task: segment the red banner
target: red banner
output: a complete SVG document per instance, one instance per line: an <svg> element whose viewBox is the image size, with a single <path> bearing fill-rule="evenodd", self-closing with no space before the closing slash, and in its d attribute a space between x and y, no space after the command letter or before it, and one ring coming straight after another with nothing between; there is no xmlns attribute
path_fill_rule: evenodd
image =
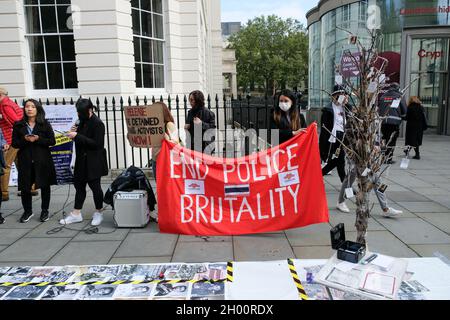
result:
<svg viewBox="0 0 450 320"><path fill-rule="evenodd" d="M316 124L312 124L307 130L281 145L265 151L242 158L235 159L217 158L198 153L164 140L157 162L157 182L158 216L160 231L166 233L209 236L250 234L285 230L329 221L327 201L321 170L321 164L318 146Z"/></svg>

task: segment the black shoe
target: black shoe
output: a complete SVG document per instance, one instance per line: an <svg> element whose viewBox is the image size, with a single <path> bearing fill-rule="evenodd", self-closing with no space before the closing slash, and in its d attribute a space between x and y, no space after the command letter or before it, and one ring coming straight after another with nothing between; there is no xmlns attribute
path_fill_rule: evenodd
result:
<svg viewBox="0 0 450 320"><path fill-rule="evenodd" d="M5 221L4 217L3 219L1 212L0 215L0 224L3 224Z"/></svg>
<svg viewBox="0 0 450 320"><path fill-rule="evenodd" d="M396 161L392 160L390 160L386 163L391 165L396 163Z"/></svg>
<svg viewBox="0 0 450 320"><path fill-rule="evenodd" d="M45 222L49 220L49 214L48 210L42 210L40 217L40 221L43 222Z"/></svg>
<svg viewBox="0 0 450 320"><path fill-rule="evenodd" d="M416 154L413 158L413 159L420 160L421 158L419 154Z"/></svg>
<svg viewBox="0 0 450 320"><path fill-rule="evenodd" d="M27 223L34 214L31 212L24 212L21 218L20 217L20 222L23 223Z"/></svg>

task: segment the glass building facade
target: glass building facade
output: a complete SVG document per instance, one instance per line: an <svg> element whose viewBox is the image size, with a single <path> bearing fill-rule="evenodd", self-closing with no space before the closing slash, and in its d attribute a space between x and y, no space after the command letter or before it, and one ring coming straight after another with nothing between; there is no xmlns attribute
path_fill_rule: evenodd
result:
<svg viewBox="0 0 450 320"><path fill-rule="evenodd" d="M369 0L365 1L337 0L323 0L307 14L310 51L309 64L309 104L313 113L318 111L330 101L329 94L336 82L336 66L340 65L345 50L356 52L356 46L349 44L347 30L356 35L365 43L368 39L367 25L374 21L378 23L382 35L378 50L389 60L388 75L392 80L400 83L402 87L408 87L406 97L419 96L424 104L429 120L430 125L436 133L450 135L450 105L449 101L450 83L449 71L450 49L450 0Z"/></svg>

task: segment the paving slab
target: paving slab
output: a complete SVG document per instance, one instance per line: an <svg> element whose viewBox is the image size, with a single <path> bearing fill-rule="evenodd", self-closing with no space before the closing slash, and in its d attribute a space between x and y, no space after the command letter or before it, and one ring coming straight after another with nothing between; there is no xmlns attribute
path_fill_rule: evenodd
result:
<svg viewBox="0 0 450 320"><path fill-rule="evenodd" d="M173 255L172 262L187 262L191 263L198 262L220 262L233 261L233 242L178 242Z"/></svg>
<svg viewBox="0 0 450 320"><path fill-rule="evenodd" d="M5 267L13 267L20 266L25 267L44 266L44 262L31 261L27 261L9 262L1 262L0 260L0 266Z"/></svg>
<svg viewBox="0 0 450 320"><path fill-rule="evenodd" d="M113 264L150 264L167 263L171 262L172 257L171 256L167 256L165 257L144 257L124 258L112 258L109 262L108 264L112 265Z"/></svg>
<svg viewBox="0 0 450 320"><path fill-rule="evenodd" d="M95 264L103 265L108 263L121 242L119 241L95 241L91 242L71 242L53 257L46 265L51 266L78 265L97 265Z"/></svg>
<svg viewBox="0 0 450 320"><path fill-rule="evenodd" d="M450 245L435 244L433 245L411 245L411 248L415 251L422 257L435 257L435 253L440 253L440 254L445 256L446 258L450 260Z"/></svg>
<svg viewBox="0 0 450 320"><path fill-rule="evenodd" d="M0 225L0 231L4 229L33 229L40 225L41 223L39 220L39 214L35 214L30 220L29 222L25 223L20 223L20 219L22 215L23 211L21 209L20 211L16 211L15 213L7 215L2 215L5 219L5 223Z"/></svg>
<svg viewBox="0 0 450 320"><path fill-rule="evenodd" d="M103 212L104 218L102 224L98 228L98 233L94 233L92 234L84 232L79 232L73 240L74 241L123 241L130 231L130 229L124 228L125 229L120 228L116 228L115 223L114 225L113 217L112 213L108 212ZM90 227L90 221L85 220L88 227Z"/></svg>
<svg viewBox="0 0 450 320"><path fill-rule="evenodd" d="M450 191L449 194L445 195L431 195L427 197L440 205L441 205L445 207L450 210Z"/></svg>
<svg viewBox="0 0 450 320"><path fill-rule="evenodd" d="M0 241L0 245L6 245L8 246L12 244L21 238L27 233L31 231L28 229L5 229L0 231L1 232Z"/></svg>
<svg viewBox="0 0 450 320"><path fill-rule="evenodd" d="M168 256L173 254L178 237L178 235L164 234L160 234L130 233L123 242L122 244L114 255L114 258L121 257L147 257Z"/></svg>
<svg viewBox="0 0 450 320"><path fill-rule="evenodd" d="M315 246L330 245L330 224L324 223L301 228L293 229L285 231L287 238L292 246Z"/></svg>
<svg viewBox="0 0 450 320"><path fill-rule="evenodd" d="M3 245L1 245L0 248L0 252L7 248L9 246Z"/></svg>
<svg viewBox="0 0 450 320"><path fill-rule="evenodd" d="M429 198L415 192L407 192L391 191L387 191L386 195L388 199L397 202L410 202L408 201L415 202L430 202Z"/></svg>
<svg viewBox="0 0 450 320"><path fill-rule="evenodd" d="M282 260L293 257L295 256L290 245L286 238L286 236L281 234L265 234L263 235L239 236L233 237L235 261L259 261Z"/></svg>
<svg viewBox="0 0 450 320"><path fill-rule="evenodd" d="M447 212L450 210L449 209L437 203L433 202L397 202L399 205L408 210L414 213L438 212Z"/></svg>
<svg viewBox="0 0 450 320"><path fill-rule="evenodd" d="M403 242L408 245L417 244L450 244L450 236L420 218L399 218L395 219L388 219L378 220L379 223L383 225L392 233Z"/></svg>
<svg viewBox="0 0 450 320"><path fill-rule="evenodd" d="M344 223L345 229L347 231L356 231L355 223L356 221L356 213L352 212L354 213L342 213L330 214L330 222L331 226L335 226L339 224L340 223ZM386 230L386 228L380 224L375 220L371 218L369 218L368 226L368 230Z"/></svg>
<svg viewBox="0 0 450 320"><path fill-rule="evenodd" d="M420 194L428 198L428 196L447 196L449 195L449 191L445 189L433 187L434 188L416 188L414 189L416 193Z"/></svg>
<svg viewBox="0 0 450 320"><path fill-rule="evenodd" d="M418 213L417 215L428 222L433 225L437 228L449 234L450 234L450 212L446 213Z"/></svg>
<svg viewBox="0 0 450 320"><path fill-rule="evenodd" d="M335 251L330 247L332 246L310 246L308 247L292 247L292 248L297 259L328 259L334 255Z"/></svg>
<svg viewBox="0 0 450 320"><path fill-rule="evenodd" d="M143 228L132 228L130 232L131 233L160 233L159 226L156 222L152 222L152 221Z"/></svg>
<svg viewBox="0 0 450 320"><path fill-rule="evenodd" d="M22 238L4 250L0 254L0 262L28 261L32 261L43 262L47 261L67 244L71 239L69 238L50 239L46 238Z"/></svg>
<svg viewBox="0 0 450 320"><path fill-rule="evenodd" d="M208 237L192 236L180 235L179 242L230 242L234 239L233 238L232 236L214 236Z"/></svg>
<svg viewBox="0 0 450 320"><path fill-rule="evenodd" d="M407 258L418 257L418 255L400 240L391 233L387 231L367 231L367 240L369 251L381 253L390 256ZM357 237L357 232L346 232L346 239L352 241L356 241Z"/></svg>
<svg viewBox="0 0 450 320"><path fill-rule="evenodd" d="M71 238L75 237L78 233L88 225L88 221L84 221L80 223L70 225L63 228L63 226L59 224L59 219L53 219L39 225L28 233L25 237L28 238ZM47 234L48 231L51 234ZM58 227L60 231L57 230Z"/></svg>

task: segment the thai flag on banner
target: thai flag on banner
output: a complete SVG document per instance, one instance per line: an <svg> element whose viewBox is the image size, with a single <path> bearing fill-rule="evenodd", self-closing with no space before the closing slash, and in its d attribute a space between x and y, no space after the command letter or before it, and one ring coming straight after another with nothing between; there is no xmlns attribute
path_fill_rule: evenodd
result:
<svg viewBox="0 0 450 320"><path fill-rule="evenodd" d="M321 162L318 148L317 125L313 124L307 130L281 145L246 157L234 159L226 158L216 158L193 151L167 141L163 142L161 151L158 158L157 175L158 217L161 232L168 233L205 236L250 234L285 230L329 221L327 200L321 170Z"/></svg>

